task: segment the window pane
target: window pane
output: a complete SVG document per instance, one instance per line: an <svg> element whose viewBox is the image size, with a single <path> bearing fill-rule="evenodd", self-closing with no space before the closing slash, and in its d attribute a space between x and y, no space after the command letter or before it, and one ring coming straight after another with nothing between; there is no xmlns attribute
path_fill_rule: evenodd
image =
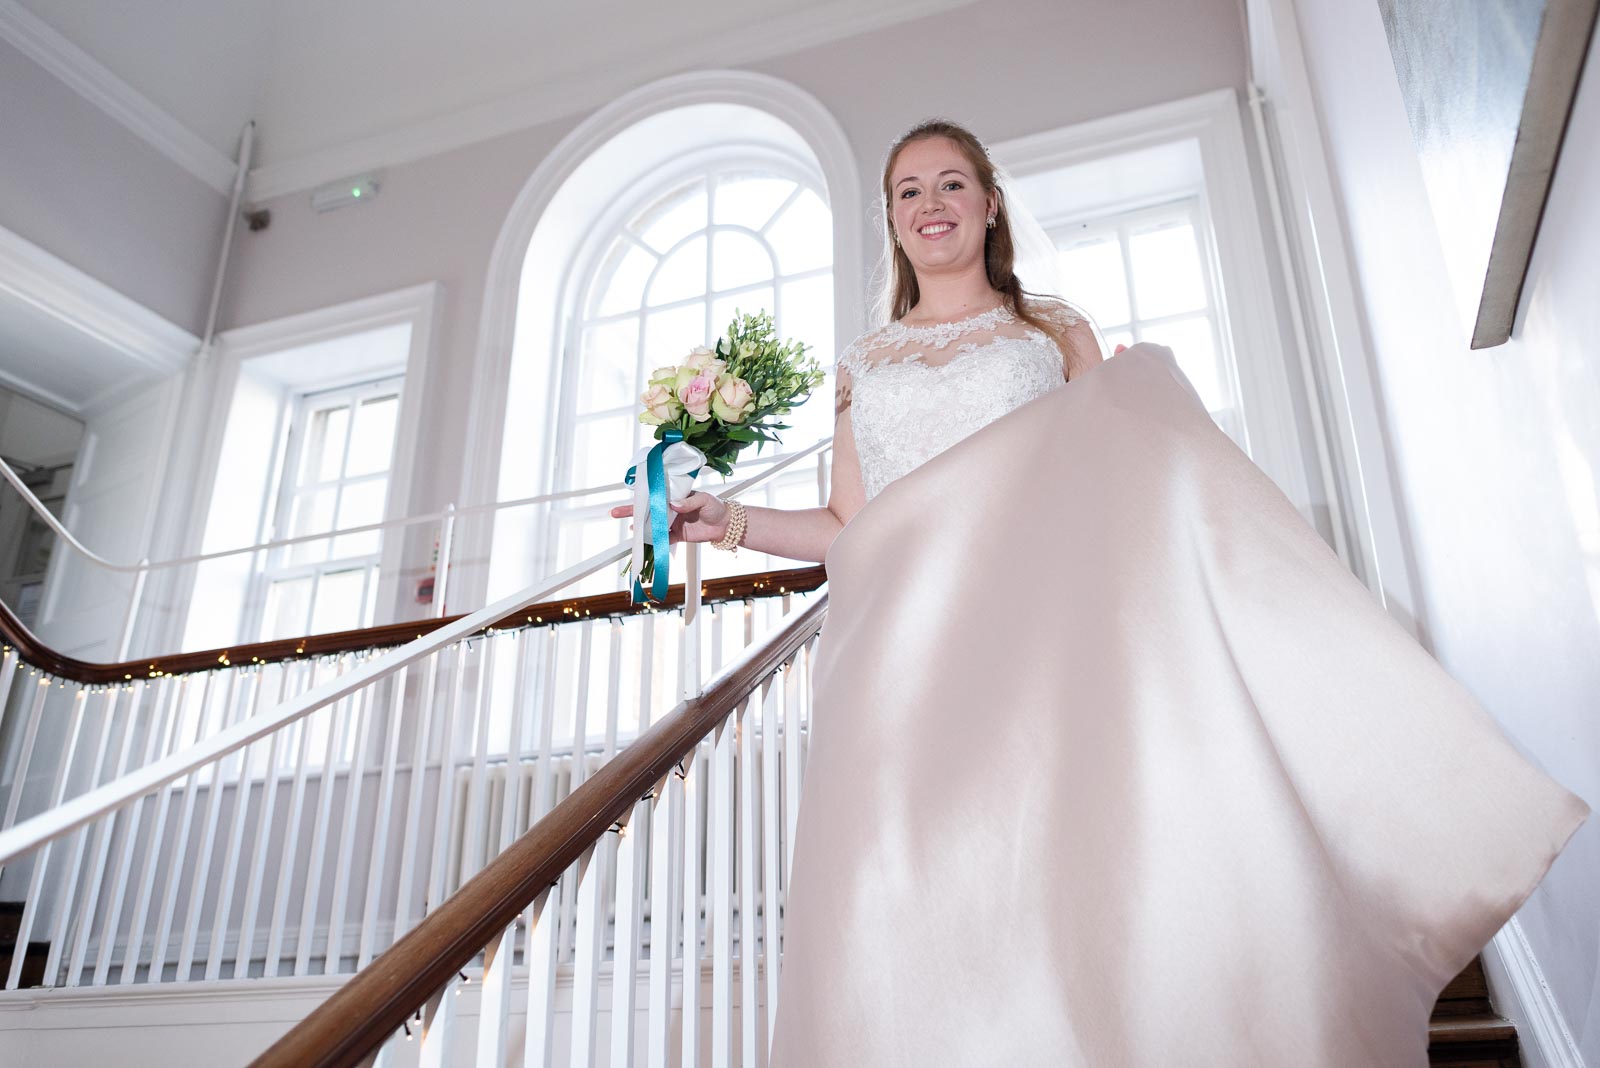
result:
<svg viewBox="0 0 1600 1068"><path fill-rule="evenodd" d="M1198 391L1208 410L1216 411L1226 407L1231 403L1229 390L1222 375L1214 344L1211 324L1207 316L1197 316L1174 322L1143 328L1142 333L1144 340L1170 347L1181 369Z"/></svg>
<svg viewBox="0 0 1600 1068"><path fill-rule="evenodd" d="M314 410L310 416L310 422L304 441L300 483L334 480L339 477L344 457L345 437L349 420L349 411L346 406Z"/></svg>
<svg viewBox="0 0 1600 1068"><path fill-rule="evenodd" d="M681 239L708 225L705 184L703 180L698 180L690 185L660 200L643 214L633 227L647 244L660 253L665 253Z"/></svg>
<svg viewBox="0 0 1600 1068"><path fill-rule="evenodd" d="M832 433L834 420L833 401L833 277L831 273L784 285L782 292L782 320L779 324L780 338L797 339L808 346L805 355L816 359L828 376L812 396L782 420L790 424L791 429L780 432L782 450L787 451L801 448Z"/></svg>
<svg viewBox="0 0 1600 1068"><path fill-rule="evenodd" d="M773 290L770 285L759 289L746 291L718 298L713 304L712 313L712 324L714 332L718 336L725 334L737 311L741 314L750 314L762 311L771 312L773 305Z"/></svg>
<svg viewBox="0 0 1600 1068"><path fill-rule="evenodd" d="M347 485L340 500L336 528L343 529L382 521L388 478L374 478ZM381 545L381 532L376 531L362 534L345 536L333 539L332 555L336 558L377 553Z"/></svg>
<svg viewBox="0 0 1600 1068"><path fill-rule="evenodd" d="M704 304L698 304L647 315L646 322L645 368L647 372L657 367L679 364L693 347L707 344Z"/></svg>
<svg viewBox="0 0 1600 1068"><path fill-rule="evenodd" d="M1130 235L1129 245L1139 314L1142 319L1156 318L1205 308L1206 302L1199 252L1192 224L1185 220Z"/></svg>
<svg viewBox="0 0 1600 1068"><path fill-rule="evenodd" d="M1113 234L1074 242L1060 249L1058 255L1061 282L1065 296L1079 305L1103 327L1129 322L1130 310L1120 242Z"/></svg>
<svg viewBox="0 0 1600 1068"><path fill-rule="evenodd" d="M707 243L704 235L699 235L680 248L664 261L650 288L648 303L654 306L690 298L704 294L706 279L706 257Z"/></svg>
<svg viewBox="0 0 1600 1068"><path fill-rule="evenodd" d="M599 315L610 315L634 310L642 304L645 283L658 258L644 251L630 241L619 240L607 262L615 261L615 267L608 279L602 270L604 291L597 310Z"/></svg>
<svg viewBox="0 0 1600 1068"><path fill-rule="evenodd" d="M808 189L775 220L766 236L777 252L781 271L789 274L829 266L832 262L833 240L833 222L830 210L816 193Z"/></svg>
<svg viewBox="0 0 1600 1068"><path fill-rule="evenodd" d="M346 469L348 476L369 474L388 470L391 461L399 402L397 394L365 400L357 410Z"/></svg>
<svg viewBox="0 0 1600 1068"><path fill-rule="evenodd" d="M834 361L834 317L833 302L834 278L831 273L783 284L781 291L781 318L776 324L782 339L796 339L807 345L806 356L815 358L824 369L831 367Z"/></svg>
<svg viewBox="0 0 1600 1068"><path fill-rule="evenodd" d="M766 248L751 236L737 231L719 231L714 236L712 260L713 289L729 289L770 279L775 272L775 266Z"/></svg>
<svg viewBox="0 0 1600 1068"><path fill-rule="evenodd" d="M634 404L643 388L637 381L637 366L638 319L631 318L591 325L585 331L578 389L578 411L582 413ZM655 365L645 367L647 374Z"/></svg>
<svg viewBox="0 0 1600 1068"><path fill-rule="evenodd" d="M361 627L364 617L363 595L366 579L366 568L355 568L323 574L317 586L315 602L309 633L324 633Z"/></svg>
<svg viewBox="0 0 1600 1068"><path fill-rule="evenodd" d="M293 514L288 536L293 537L325 532L333 529L336 488L306 490L296 495L293 505ZM302 563L327 559L328 539L318 539L291 546L289 550L291 563Z"/></svg>
<svg viewBox="0 0 1600 1068"><path fill-rule="evenodd" d="M637 431L650 432L638 423L636 412L628 414L581 420L578 424L574 442L573 489L622 483L633 454Z"/></svg>
<svg viewBox="0 0 1600 1068"><path fill-rule="evenodd" d="M753 176L739 176L720 178L716 189L713 212L715 223L738 225L759 231L771 218L777 209L795 188L796 183L787 179Z"/></svg>
<svg viewBox="0 0 1600 1068"><path fill-rule="evenodd" d="M309 576L274 582L268 587L261 638L268 641L276 639L301 636L309 632L307 615L313 579Z"/></svg>
<svg viewBox="0 0 1600 1068"><path fill-rule="evenodd" d="M1133 335L1127 329L1104 334L1108 350L1107 355L1115 354L1116 345L1132 346L1135 342Z"/></svg>

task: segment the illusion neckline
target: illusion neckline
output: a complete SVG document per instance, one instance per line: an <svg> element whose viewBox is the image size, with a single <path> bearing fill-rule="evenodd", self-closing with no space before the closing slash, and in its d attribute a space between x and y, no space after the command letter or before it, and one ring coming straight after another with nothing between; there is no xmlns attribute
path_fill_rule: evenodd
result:
<svg viewBox="0 0 1600 1068"><path fill-rule="evenodd" d="M910 324L898 319L891 322L891 326L907 333L946 333L952 327L964 326L980 321L985 328L995 322L1009 320L1012 316L1009 306L1004 302L992 308L958 319L940 322L923 324Z"/></svg>

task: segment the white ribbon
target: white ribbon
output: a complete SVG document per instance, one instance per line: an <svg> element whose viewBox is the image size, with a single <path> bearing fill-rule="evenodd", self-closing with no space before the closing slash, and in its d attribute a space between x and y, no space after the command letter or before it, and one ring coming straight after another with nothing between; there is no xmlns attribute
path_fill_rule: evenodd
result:
<svg viewBox="0 0 1600 1068"><path fill-rule="evenodd" d="M631 562L632 575L637 579L643 566L645 546L650 542L650 498L647 470L647 458L654 445L643 447L636 455L631 470L634 475L633 490L633 536ZM668 503L681 500L693 491L694 473L705 464L705 455L701 450L680 440L669 445L662 452L663 470L666 477Z"/></svg>

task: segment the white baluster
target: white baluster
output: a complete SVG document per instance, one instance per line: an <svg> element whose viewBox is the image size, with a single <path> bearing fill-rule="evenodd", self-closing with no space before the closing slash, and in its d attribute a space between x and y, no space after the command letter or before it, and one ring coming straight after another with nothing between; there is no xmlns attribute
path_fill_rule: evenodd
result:
<svg viewBox="0 0 1600 1068"><path fill-rule="evenodd" d="M576 891L576 928L574 934L574 973L571 1024L571 1065L575 1068L593 1068L595 1062L598 1008L598 971L604 931L605 911L602 894L608 852L612 835L608 832L586 849L580 857Z"/></svg>
<svg viewBox="0 0 1600 1068"><path fill-rule="evenodd" d="M757 869L759 815L756 809L756 789L757 767L755 747L758 713L756 699L752 697L743 702L735 714L738 746L736 769L738 800L737 828L739 869L737 895L740 940L739 961L741 1000L741 1065L756 1068L764 1051L760 1042L757 946L757 906L758 900ZM763 685L770 685L770 678Z"/></svg>
<svg viewBox="0 0 1600 1068"><path fill-rule="evenodd" d="M233 978L247 977L257 934L257 918L267 873L268 852L277 800L281 787L281 754L289 749L291 728L286 727L271 734L262 786L262 802L258 811L253 842L253 856L246 886L246 898L240 921L240 936L234 964ZM285 700L291 688L297 696L311 680L313 665L307 662L284 663L279 680L278 702ZM278 891L282 893L287 869L292 867L292 851L285 846L277 874ZM304 731L303 721L296 729ZM264 973L266 952L264 948Z"/></svg>
<svg viewBox="0 0 1600 1068"><path fill-rule="evenodd" d="M557 959L554 920L559 913L557 896L559 887L553 885L540 892L524 916L525 954L529 973L527 995L524 1068L549 1068L553 1063L555 1028L554 1004Z"/></svg>
<svg viewBox="0 0 1600 1068"><path fill-rule="evenodd" d="M652 806L650 828L650 974L647 1046L648 1068L669 1068L669 1044L671 1029L672 962L674 955L674 928L677 911L677 858L682 858L683 814L683 781L674 770L666 775L657 786Z"/></svg>
<svg viewBox="0 0 1600 1068"><path fill-rule="evenodd" d="M707 922L708 952L712 959L712 1033L710 1039L713 1068L731 1068L734 1050L734 1018L732 1008L733 927L732 912L734 827L733 788L734 757L738 710L734 711L718 725L714 732L708 837L709 863L707 892L710 899Z"/></svg>
<svg viewBox="0 0 1600 1068"><path fill-rule="evenodd" d="M13 990L18 988L32 933L40 909L45 904L42 900L42 886L54 842L44 843L34 858L30 880L5 989ZM71 715L64 753L56 772L54 786L50 794L49 808L62 804L81 729L86 701L86 692L80 689L73 696ZM48 689L48 679L41 679L41 689ZM47 972L45 978L47 985L54 978ZM67 902L60 902L63 909Z"/></svg>
<svg viewBox="0 0 1600 1068"><path fill-rule="evenodd" d="M783 738L784 820L784 886L788 885L788 874L792 869L792 865L796 820L799 808L801 787L801 750L799 700L800 671L788 671L784 673Z"/></svg>
<svg viewBox="0 0 1600 1068"><path fill-rule="evenodd" d="M611 1062L614 1068L632 1068L634 1043L636 986L638 977L640 920L643 909L643 866L645 854L641 840L650 805L647 799L635 803L628 821L620 831L616 847L616 916L613 941L611 1032Z"/></svg>
<svg viewBox="0 0 1600 1068"><path fill-rule="evenodd" d="M762 902L763 906L764 936L762 960L764 991L762 1002L765 1007L767 1023L763 1058L770 1047L780 978L779 961L780 870L779 747L778 735L780 699L784 686L775 677L768 677L763 688L760 736L762 775L762 854L764 869ZM786 681L794 666L793 658L781 668Z"/></svg>
<svg viewBox="0 0 1600 1068"><path fill-rule="evenodd" d="M389 840L394 832L391 822L405 691L410 669L407 665L390 681L390 699L386 725L386 737L379 790L373 826L374 836L357 957L357 970L363 969L372 958Z"/></svg>
<svg viewBox="0 0 1600 1068"><path fill-rule="evenodd" d="M188 845L201 779L207 769L201 768L181 780L183 797L177 834L173 840L172 852L165 866L164 892L147 981L153 984L163 981L171 931L175 917ZM215 702L211 699L218 671L208 672L199 710L196 715L196 741L207 736L206 724L215 711L218 715L225 714L226 701ZM229 672L223 688L231 694L232 676ZM180 974L174 977L181 981L185 977ZM209 765L214 774L216 765Z"/></svg>
<svg viewBox="0 0 1600 1068"><path fill-rule="evenodd" d="M78 984L87 962L87 949L99 903L99 896L108 885L107 877L110 852L117 824L127 825L136 818L143 803L142 799L108 816L98 827L93 857L89 869L93 874L79 914L76 936L69 964L69 983ZM146 708L151 689L143 680L123 688L128 695L116 765L111 778L118 778L127 771L132 759L139 721ZM109 941L114 941L114 933L120 918L126 875L125 871L111 887L114 905L108 911L96 967L91 980L96 986L104 981L104 970L100 962L109 963ZM150 736L154 738L156 713L152 710ZM159 699L151 699L147 706L154 708Z"/></svg>
<svg viewBox="0 0 1600 1068"><path fill-rule="evenodd" d="M327 735L318 783L318 798L311 847L308 856L307 878L303 893L299 932L296 941L295 976L309 975L310 958L314 947L317 912L327 851L327 842L332 813L332 799L337 787L338 769L343 747L344 731L354 699L353 695L335 703L327 709ZM324 955L337 951L331 944L325 944ZM345 666L342 659L337 673L344 674Z"/></svg>
<svg viewBox="0 0 1600 1068"><path fill-rule="evenodd" d="M336 860L332 899L329 910L327 946L323 958L323 974L336 974L340 969L353 853L364 844L370 844L373 838L381 836L381 831L375 825L373 837L358 838L358 826L370 747L374 697L376 686L367 686L355 699L357 703L356 737L352 767L348 777L344 799L341 825L334 849Z"/></svg>
<svg viewBox="0 0 1600 1068"><path fill-rule="evenodd" d="M293 778L282 846L274 886L273 907L263 971L264 977L276 977L279 969L293 875L296 868L300 830L303 820L306 785L310 762L311 727L315 718L331 715L331 708L325 707L302 718L296 724L297 740ZM312 664L308 680L308 689L317 685L317 668Z"/></svg>
<svg viewBox="0 0 1600 1068"><path fill-rule="evenodd" d="M476 1064L498 1068L507 1063L511 984L518 924L513 923L486 947L480 1002Z"/></svg>
<svg viewBox="0 0 1600 1068"><path fill-rule="evenodd" d="M436 800L428 896L425 903L425 913L437 907L447 894L446 881L451 835L451 815L454 800L456 747L463 690L467 684L468 675L467 668L468 644L464 641L457 646L456 665L447 715L442 727L442 741Z"/></svg>
<svg viewBox="0 0 1600 1068"><path fill-rule="evenodd" d="M427 658L425 677L419 696L420 714L414 727L412 753L408 775L408 798L404 825L398 831L402 845L401 862L398 878L393 937L397 940L411 927L413 891L416 870L419 865L420 837L422 833L423 799L440 663L448 651L441 650Z"/></svg>
<svg viewBox="0 0 1600 1068"><path fill-rule="evenodd" d="M475 704L475 722L473 760L465 801L466 826L462 843L458 885L464 884L480 868L486 848L488 794L486 789L488 752L494 693L496 653L502 638L491 636L484 639L484 653L480 660L477 700Z"/></svg>
<svg viewBox="0 0 1600 1068"><path fill-rule="evenodd" d="M235 784L234 806L227 836L227 849L224 861L223 872L212 925L205 977L207 981L217 980L221 974L222 958L228 934L253 785L253 757L257 745L253 743L241 751L232 775ZM267 688L266 668L262 666L249 672L250 695L243 719L253 718L259 708L263 691ZM249 943L242 930L236 944L236 954L247 952Z"/></svg>
<svg viewBox="0 0 1600 1068"><path fill-rule="evenodd" d="M441 990L428 1000L424 1007L419 1068L445 1068L453 1063L449 1049L453 1036L458 986L454 978Z"/></svg>
<svg viewBox="0 0 1600 1068"><path fill-rule="evenodd" d="M163 837L167 812L174 787L170 785L149 801L155 812L155 820L144 855L119 978L119 985L132 983L136 975ZM168 712L164 717L159 740L154 752L147 749L146 764L158 754L168 754L177 746L187 706L191 676L182 676L171 691ZM143 805L135 808L124 843L125 855L117 885L124 885L131 853L138 836L138 817ZM102 956L107 956L113 944L117 912L108 917L108 930L102 937Z"/></svg>
<svg viewBox="0 0 1600 1068"><path fill-rule="evenodd" d="M701 990L700 913L702 901L700 889L702 823L699 799L703 774L699 757L700 747L698 743L687 758L684 786L682 877L683 952L681 973L683 978L681 1030L682 1044L681 1065L697 1067L700 1063L700 998Z"/></svg>
<svg viewBox="0 0 1600 1068"><path fill-rule="evenodd" d="M30 704L30 709L24 731L3 819L0 819L0 830L10 829L14 824L25 787L36 742L44 705L49 692L49 678L37 678ZM0 871L4 871L4 866L0 864Z"/></svg>
<svg viewBox="0 0 1600 1068"><path fill-rule="evenodd" d="M204 904L215 847L215 840L226 784L228 766L232 758L224 758L209 765L211 774L205 817L199 843L201 851L185 905L186 917L179 956L175 970L175 979L180 982L190 981L197 942L200 919ZM234 700L239 671L228 671L224 699L219 715L219 728L231 726L234 720L236 707L249 707L245 703Z"/></svg>
<svg viewBox="0 0 1600 1068"><path fill-rule="evenodd" d="M74 903L79 901L79 881L83 873L83 859L93 831L93 838L98 839L102 837L110 821L109 816L74 832L71 855L65 866L66 883L56 894L58 901L53 932L50 938L45 968L46 982L69 986L78 986L76 973L70 970L64 977L57 974L61 961L66 952ZM102 690L100 730L90 766L90 777L85 789L92 789L102 782L117 707L119 689ZM92 873L84 885L83 899L91 899L98 891L100 871L91 868Z"/></svg>
<svg viewBox="0 0 1600 1068"><path fill-rule="evenodd" d="M520 917L486 948L480 1010L477 1064L498 1067L509 1061L508 1033L511 1010L511 983ZM505 849L520 833L520 809L524 747L524 711L535 707L537 685L531 674L535 642L533 632L517 632L509 637L516 645L516 667L507 748L501 816L496 844L496 853Z"/></svg>

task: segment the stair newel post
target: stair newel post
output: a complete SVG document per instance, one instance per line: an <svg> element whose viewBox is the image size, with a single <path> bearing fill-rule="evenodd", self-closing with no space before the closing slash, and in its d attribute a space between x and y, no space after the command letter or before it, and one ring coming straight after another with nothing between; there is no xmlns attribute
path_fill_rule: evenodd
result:
<svg viewBox="0 0 1600 1068"><path fill-rule="evenodd" d="M701 632L702 620L701 543L685 543L684 603L682 616L684 669L682 676L680 699L687 700L699 695L703 685Z"/></svg>
<svg viewBox="0 0 1600 1068"><path fill-rule="evenodd" d="M451 502L445 508L440 523L434 583L430 608L430 613L433 618L441 618L446 612L446 598L454 529L457 517L455 504Z"/></svg>

